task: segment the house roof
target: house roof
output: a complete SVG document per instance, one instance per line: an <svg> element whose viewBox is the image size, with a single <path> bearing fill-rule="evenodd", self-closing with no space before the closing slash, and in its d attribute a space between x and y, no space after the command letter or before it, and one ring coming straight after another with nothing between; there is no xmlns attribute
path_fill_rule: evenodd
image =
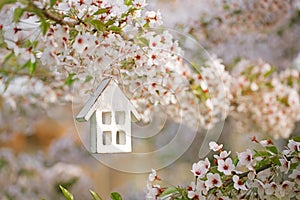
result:
<svg viewBox="0 0 300 200"><path fill-rule="evenodd" d="M76 117L76 120L81 122L86 121L88 121L95 111L96 111L97 108L98 107L94 106L103 92L104 92L108 85L112 82L116 84L118 84L110 77L103 79L100 84L97 88L96 90L91 96L85 104L84 106ZM140 119L140 115L139 114L136 110L132 104L131 109L131 110L135 118L139 120ZM128 99L126 96L126 99L131 103Z"/></svg>

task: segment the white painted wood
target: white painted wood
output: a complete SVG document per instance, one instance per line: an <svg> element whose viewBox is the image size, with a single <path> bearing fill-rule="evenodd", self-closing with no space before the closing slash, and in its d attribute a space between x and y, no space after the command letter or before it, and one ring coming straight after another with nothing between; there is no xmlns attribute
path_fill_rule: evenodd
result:
<svg viewBox="0 0 300 200"><path fill-rule="evenodd" d="M86 121L88 121L94 112L95 112L96 108L94 107L93 106L98 97L99 97L104 90L107 86L111 80L111 78L104 78L101 83L96 90L91 96L85 104L81 111L79 113L76 117L76 120L81 122Z"/></svg>
<svg viewBox="0 0 300 200"><path fill-rule="evenodd" d="M132 115L139 120L140 116L139 114L131 103L121 90L118 85L115 81L111 81L111 78L103 80L92 97L88 101L78 115L76 119L79 121L86 121L91 120L91 151L98 153L110 153L131 152L132 148L131 127ZM106 130L111 132L111 144L103 143L103 134ZM110 124L103 123L103 112L111 112ZM122 138L126 140L124 145L122 141L117 144L117 131L124 132L125 136ZM121 118L115 118L119 114ZM108 122L105 119L104 122Z"/></svg>
<svg viewBox="0 0 300 200"><path fill-rule="evenodd" d="M96 116L94 113L90 120L90 130L91 134L90 137L91 153L97 153L97 139L96 141L97 133L97 129Z"/></svg>

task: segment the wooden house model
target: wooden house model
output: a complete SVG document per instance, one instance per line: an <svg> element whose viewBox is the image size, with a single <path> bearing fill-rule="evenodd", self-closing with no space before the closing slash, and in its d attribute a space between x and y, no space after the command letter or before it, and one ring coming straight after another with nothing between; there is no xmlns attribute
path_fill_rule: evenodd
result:
<svg viewBox="0 0 300 200"><path fill-rule="evenodd" d="M96 90L88 100L82 109L79 113L76 118L77 121L82 122L90 121L91 141L91 153L109 153L132 152L131 124L131 120L134 116L137 120L141 119L139 114L129 100L118 86L117 82L110 77L102 80L102 81Z"/></svg>

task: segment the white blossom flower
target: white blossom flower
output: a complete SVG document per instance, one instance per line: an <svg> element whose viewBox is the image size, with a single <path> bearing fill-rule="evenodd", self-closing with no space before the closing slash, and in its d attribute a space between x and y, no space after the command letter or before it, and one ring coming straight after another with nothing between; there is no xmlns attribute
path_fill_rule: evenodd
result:
<svg viewBox="0 0 300 200"><path fill-rule="evenodd" d="M222 182L219 174L208 173L207 176L207 180L205 182L206 187L209 189L215 187L220 187L222 186Z"/></svg>
<svg viewBox="0 0 300 200"><path fill-rule="evenodd" d="M267 145L273 144L271 140L262 140L258 142L264 147L269 146Z"/></svg>
<svg viewBox="0 0 300 200"><path fill-rule="evenodd" d="M226 175L230 175L233 170L234 170L235 166L234 166L231 158L228 158L224 161L223 159L219 159L218 162L218 170L219 172L223 172Z"/></svg>
<svg viewBox="0 0 300 200"><path fill-rule="evenodd" d="M232 178L232 179L234 183L234 188L237 190L247 190L246 186L245 185L239 177L238 175L234 175Z"/></svg>
<svg viewBox="0 0 300 200"><path fill-rule="evenodd" d="M147 188L146 199L149 200L156 200L158 195L159 195L159 191L160 187L159 185L152 185L152 184L148 182L147 184Z"/></svg>
<svg viewBox="0 0 300 200"><path fill-rule="evenodd" d="M300 187L300 167L298 166L297 168L293 170L291 174L290 173L289 178L293 179L295 183L297 183Z"/></svg>
<svg viewBox="0 0 300 200"><path fill-rule="evenodd" d="M253 185L254 188L257 188L257 192L260 199L263 199L264 196L265 186L263 182L257 179L255 179Z"/></svg>
<svg viewBox="0 0 300 200"><path fill-rule="evenodd" d="M293 140L289 140L288 145L287 145L290 151L292 152L296 151L300 151L300 142L297 142Z"/></svg>
<svg viewBox="0 0 300 200"><path fill-rule="evenodd" d="M194 175L200 178L203 178L208 171L210 167L210 163L207 157L204 161L199 161L198 163L194 163L192 166L192 170L191 170Z"/></svg>
<svg viewBox="0 0 300 200"><path fill-rule="evenodd" d="M160 180L160 179L157 175L156 170L152 169L152 171L149 175L148 180L150 182L152 182L156 180Z"/></svg>
<svg viewBox="0 0 300 200"><path fill-rule="evenodd" d="M295 184L296 183L291 182L287 180L285 181L280 185L279 192L280 196L283 197L289 196L291 191L292 191Z"/></svg>
<svg viewBox="0 0 300 200"><path fill-rule="evenodd" d="M280 169L280 171L285 173L286 175L289 171L290 167L290 160L289 162L286 158L283 158L279 159L279 160L281 164Z"/></svg>
<svg viewBox="0 0 300 200"><path fill-rule="evenodd" d="M216 142L212 141L209 143L209 145L210 149L214 151L220 151L222 149L223 145L223 144L218 145Z"/></svg>
<svg viewBox="0 0 300 200"><path fill-rule="evenodd" d="M202 193L202 191L199 186L199 182L196 186L195 182L192 182L190 187L186 190L188 190L188 197L191 199L196 199L203 200L207 199L202 195L201 191Z"/></svg>
<svg viewBox="0 0 300 200"><path fill-rule="evenodd" d="M214 159L215 158L218 160L222 159L226 159L231 153L231 151L227 152L228 151L222 151L221 150L220 155L214 155Z"/></svg>
<svg viewBox="0 0 300 200"><path fill-rule="evenodd" d="M251 150L249 149L248 148L245 152L237 153L238 155L239 161L239 165L243 165L247 167L249 170L253 169L253 165L254 167L256 163L254 159L253 158L253 154Z"/></svg>
<svg viewBox="0 0 300 200"><path fill-rule="evenodd" d="M269 195L275 194L277 197L278 193L277 195L278 188L277 184L274 182L270 182L272 183L266 183L265 186L265 192L268 196Z"/></svg>

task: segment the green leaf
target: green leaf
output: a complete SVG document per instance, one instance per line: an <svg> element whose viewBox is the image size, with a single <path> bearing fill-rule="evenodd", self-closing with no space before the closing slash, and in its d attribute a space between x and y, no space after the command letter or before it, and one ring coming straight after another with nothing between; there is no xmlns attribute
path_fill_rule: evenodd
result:
<svg viewBox="0 0 300 200"><path fill-rule="evenodd" d="M233 161L234 166L238 166L237 165L239 161L238 157L236 156Z"/></svg>
<svg viewBox="0 0 300 200"><path fill-rule="evenodd" d="M297 168L299 164L298 162L294 163L291 163L290 168L290 170L293 170Z"/></svg>
<svg viewBox="0 0 300 200"><path fill-rule="evenodd" d="M74 198L72 194L66 189L62 186L61 185L59 186L62 192L66 199L67 200L74 200Z"/></svg>
<svg viewBox="0 0 300 200"><path fill-rule="evenodd" d="M273 157L269 159L271 160L271 162L279 166L281 166L281 164L278 157Z"/></svg>
<svg viewBox="0 0 300 200"><path fill-rule="evenodd" d="M106 30L106 26L105 25L102 21L98 20L91 20L90 23L92 25L99 31L104 32Z"/></svg>
<svg viewBox="0 0 300 200"><path fill-rule="evenodd" d="M149 28L150 24L150 22L146 22L143 26L143 28Z"/></svg>
<svg viewBox="0 0 300 200"><path fill-rule="evenodd" d="M129 6L132 5L132 0L124 0L125 5Z"/></svg>
<svg viewBox="0 0 300 200"><path fill-rule="evenodd" d="M99 14L107 13L108 9L106 8L102 8L98 9L95 13L92 14L95 15L101 15Z"/></svg>
<svg viewBox="0 0 300 200"><path fill-rule="evenodd" d="M3 64L4 64L8 61L14 56L14 52L12 52L8 54L4 57Z"/></svg>
<svg viewBox="0 0 300 200"><path fill-rule="evenodd" d="M267 77L268 77L276 70L275 67L271 67L271 69L264 74L265 79Z"/></svg>
<svg viewBox="0 0 300 200"><path fill-rule="evenodd" d="M111 200L122 200L122 198L120 194L116 192L112 192L110 195Z"/></svg>
<svg viewBox="0 0 300 200"><path fill-rule="evenodd" d="M296 136L291 139L294 140L296 142L300 142L300 136Z"/></svg>
<svg viewBox="0 0 300 200"><path fill-rule="evenodd" d="M89 75L87 75L84 82L86 82L84 83L88 82L93 79L93 76Z"/></svg>
<svg viewBox="0 0 300 200"><path fill-rule="evenodd" d="M119 33L123 30L119 27L115 26L111 26L110 28L109 26L109 30L115 32L115 33Z"/></svg>
<svg viewBox="0 0 300 200"><path fill-rule="evenodd" d="M74 73L70 73L72 74L68 74L70 75L66 78L65 83L65 84L69 86L73 84L75 80L76 82L77 78L74 79L75 74Z"/></svg>
<svg viewBox="0 0 300 200"><path fill-rule="evenodd" d="M115 22L116 21L111 19L109 20L105 23L106 28L107 27L113 25Z"/></svg>
<svg viewBox="0 0 300 200"><path fill-rule="evenodd" d="M24 12L24 9L19 7L17 7L14 11L13 21L16 22L18 22L22 16Z"/></svg>
<svg viewBox="0 0 300 200"><path fill-rule="evenodd" d="M43 34L45 35L50 27L50 23L45 20L41 20L41 22L40 27Z"/></svg>
<svg viewBox="0 0 300 200"><path fill-rule="evenodd" d="M165 189L161 195L159 196L162 197L163 197L170 194L177 193L178 191L178 189L174 187L170 187L170 188Z"/></svg>
<svg viewBox="0 0 300 200"><path fill-rule="evenodd" d="M32 63L31 60L29 60L24 64L22 65L20 69L28 68L28 71L30 75L33 75L34 71L35 73L37 63L36 62Z"/></svg>
<svg viewBox="0 0 300 200"><path fill-rule="evenodd" d="M269 152L265 151L260 151L254 150L256 154L254 155L258 156L267 157L271 155Z"/></svg>
<svg viewBox="0 0 300 200"><path fill-rule="evenodd" d="M266 149L271 152L275 154L278 154L278 150L277 149L274 145L269 145L271 146L266 146Z"/></svg>
<svg viewBox="0 0 300 200"><path fill-rule="evenodd" d="M9 4L11 4L17 2L17 0L0 0L0 11L2 9L4 5Z"/></svg>
<svg viewBox="0 0 300 200"><path fill-rule="evenodd" d="M148 46L149 46L149 42L146 38L142 37L138 39L140 40L140 42L145 45Z"/></svg>
<svg viewBox="0 0 300 200"><path fill-rule="evenodd" d="M102 198L95 192L91 190L89 190L91 195L93 198L93 200L102 200Z"/></svg>
<svg viewBox="0 0 300 200"><path fill-rule="evenodd" d="M30 60L28 67L29 73L31 75L33 75L34 71L35 73L37 63L36 62L32 63Z"/></svg>
<svg viewBox="0 0 300 200"><path fill-rule="evenodd" d="M50 0L50 7L52 7L56 4L56 0Z"/></svg>

